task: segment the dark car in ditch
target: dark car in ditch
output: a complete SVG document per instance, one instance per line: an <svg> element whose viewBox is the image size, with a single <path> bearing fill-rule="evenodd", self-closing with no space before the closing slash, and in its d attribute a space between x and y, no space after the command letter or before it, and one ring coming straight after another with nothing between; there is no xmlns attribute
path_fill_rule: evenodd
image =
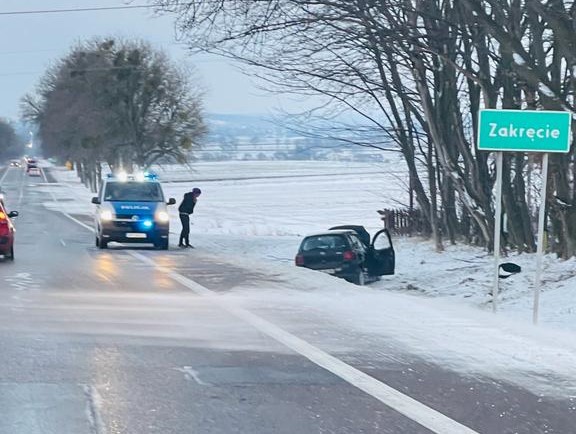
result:
<svg viewBox="0 0 576 434"><path fill-rule="evenodd" d="M372 238L364 226L354 225L335 226L326 231L308 235L302 241L295 259L296 266L322 271L347 280L358 285L363 285L372 281L378 280L381 275L394 275L395 267L395 254L390 234L387 229L380 230Z"/></svg>

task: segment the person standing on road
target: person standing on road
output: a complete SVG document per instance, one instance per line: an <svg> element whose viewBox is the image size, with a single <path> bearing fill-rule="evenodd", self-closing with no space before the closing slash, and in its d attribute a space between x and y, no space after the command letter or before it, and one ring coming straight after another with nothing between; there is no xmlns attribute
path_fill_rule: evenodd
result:
<svg viewBox="0 0 576 434"><path fill-rule="evenodd" d="M201 195L201 190L195 187L189 192L185 193L182 201L178 208L180 218L182 226L182 230L181 232L178 247L188 247L193 248L189 241L190 225L190 216L193 212L199 196Z"/></svg>

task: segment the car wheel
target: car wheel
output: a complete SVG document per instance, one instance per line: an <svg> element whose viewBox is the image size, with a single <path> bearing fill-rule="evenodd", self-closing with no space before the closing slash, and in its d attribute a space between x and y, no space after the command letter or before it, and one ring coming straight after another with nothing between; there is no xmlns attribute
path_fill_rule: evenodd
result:
<svg viewBox="0 0 576 434"><path fill-rule="evenodd" d="M98 247L99 247L99 238L97 235L95 238L95 246Z"/></svg>
<svg viewBox="0 0 576 434"><path fill-rule="evenodd" d="M14 251L14 247L12 246L10 251L10 255L8 257L9 260L13 261L15 258Z"/></svg>
<svg viewBox="0 0 576 434"><path fill-rule="evenodd" d="M354 275L353 283L360 286L364 286L366 283L366 277L363 270L361 269L360 268L355 276Z"/></svg>

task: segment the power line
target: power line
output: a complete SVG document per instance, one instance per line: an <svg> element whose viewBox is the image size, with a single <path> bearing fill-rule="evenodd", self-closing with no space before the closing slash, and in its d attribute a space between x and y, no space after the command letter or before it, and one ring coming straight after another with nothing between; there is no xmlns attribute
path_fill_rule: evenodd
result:
<svg viewBox="0 0 576 434"><path fill-rule="evenodd" d="M153 8L155 5L127 5L125 6L95 7L85 8L63 9L32 10L26 11L12 11L0 12L0 15L22 15L41 14L64 13L88 12L101 11L119 10L136 9L140 9Z"/></svg>

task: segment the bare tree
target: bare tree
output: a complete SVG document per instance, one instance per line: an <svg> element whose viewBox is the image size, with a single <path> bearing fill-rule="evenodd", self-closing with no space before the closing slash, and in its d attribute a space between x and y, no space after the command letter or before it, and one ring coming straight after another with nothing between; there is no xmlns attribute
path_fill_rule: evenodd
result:
<svg viewBox="0 0 576 434"><path fill-rule="evenodd" d="M491 0L481 1L463 0L463 3L474 16L485 32L499 44L502 58L508 58L510 73L514 79L522 88L521 99L517 105L532 108L575 111L574 92L576 88L576 78L573 72L576 67L576 50L573 34L576 23L576 3L559 0L552 0L545 3L535 0L503 2ZM547 196L555 244L560 255L566 258L576 255L576 187L574 183L574 176L576 172L576 153L573 145L569 154L551 156L551 192Z"/></svg>
<svg viewBox="0 0 576 434"><path fill-rule="evenodd" d="M574 49L571 35L575 5L569 2L552 0L544 4L537 0L463 0L458 2L434 0L278 0L251 2L236 0L155 0L160 9L176 14L179 27L192 49L203 50L238 59L261 70L260 76L272 84L270 88L307 95L325 95L329 108L340 107L360 114L401 150L406 161L419 205L428 218L438 248L442 249L442 234L446 234L453 243L460 233L491 248L495 225L493 189L495 174L493 162L489 154L475 150L478 112L482 108L551 108L572 110L574 87ZM535 248L525 183L527 164L522 155L509 155L505 160L504 207L509 218L510 242L520 250L531 251ZM574 157L553 158L553 184L559 200L552 203L552 219L562 256L575 255Z"/></svg>
<svg viewBox="0 0 576 434"><path fill-rule="evenodd" d="M191 151L206 131L201 112L201 89L192 89L184 72L172 65L163 53L153 49L149 44L139 41L120 41L113 39L101 39L80 44L48 72L38 87L36 96L27 96L23 104L26 117L38 124L40 134L46 154L77 160L81 169L86 168L90 178L96 178L99 162L106 162L113 167L124 167L131 170L133 164L144 168L164 157L181 162L187 161Z"/></svg>

